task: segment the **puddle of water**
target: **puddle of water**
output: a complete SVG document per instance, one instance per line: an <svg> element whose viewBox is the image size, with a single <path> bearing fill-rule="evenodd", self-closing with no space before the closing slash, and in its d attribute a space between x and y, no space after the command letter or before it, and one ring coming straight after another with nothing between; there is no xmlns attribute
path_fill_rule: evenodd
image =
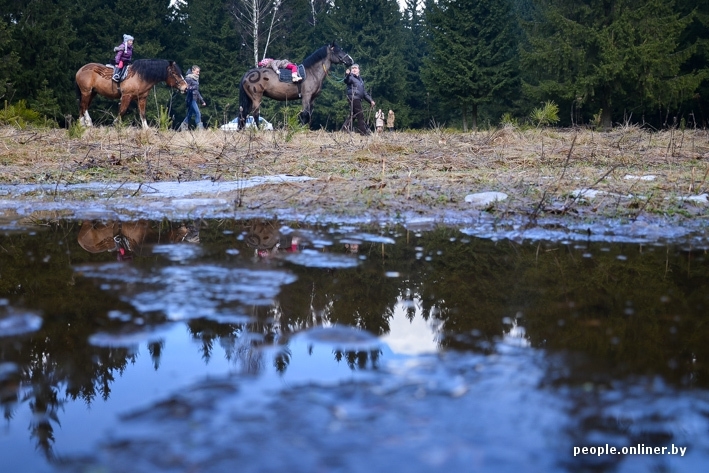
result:
<svg viewBox="0 0 709 473"><path fill-rule="evenodd" d="M10 224L0 239L0 401L6 420L0 432L0 453L9 471L264 471L439 471L446 468L456 471L700 471L709 459L709 333L705 331L709 301L706 235L673 229L674 240L647 237L656 230L624 232L625 238L561 237L557 229L489 235L490 226L451 228L423 223L405 226L312 225L264 220L206 220L191 221L41 221L24 230ZM573 448L606 445L613 447L687 447L686 455L573 455ZM264 454L265 442L279 455Z"/></svg>

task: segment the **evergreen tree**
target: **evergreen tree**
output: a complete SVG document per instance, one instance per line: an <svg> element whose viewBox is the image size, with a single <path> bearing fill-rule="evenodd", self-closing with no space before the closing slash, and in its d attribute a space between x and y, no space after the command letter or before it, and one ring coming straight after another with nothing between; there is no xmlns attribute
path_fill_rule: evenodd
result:
<svg viewBox="0 0 709 473"><path fill-rule="evenodd" d="M406 0L403 17L405 44L405 49L408 53L404 58L406 65L406 86L408 93L407 108L411 111L408 118L409 126L416 128L428 126L432 117L430 107L430 95L420 77L422 65L429 52L427 31L424 19L424 3L431 3L430 0Z"/></svg>
<svg viewBox="0 0 709 473"><path fill-rule="evenodd" d="M525 24L529 42L523 56L526 73L526 92L537 99L565 102L569 107L582 106L587 115L597 114L603 127L611 127L613 120L625 116L659 112L664 116L695 91L702 77L698 72L680 73L681 66L690 57L691 49L680 49L680 35L691 19L674 11L674 0L617 0L613 2L600 2L593 0L579 0L572 2L561 0L535 0L534 20Z"/></svg>
<svg viewBox="0 0 709 473"><path fill-rule="evenodd" d="M319 17L326 9L329 0L284 0L281 5L282 15L280 20L282 24L274 38L270 49L273 53L273 57L286 57L297 63L301 63L309 55L322 46L331 42L335 38L320 38L318 29L320 26Z"/></svg>
<svg viewBox="0 0 709 473"><path fill-rule="evenodd" d="M502 100L517 88L518 70L516 58L517 47L514 34L514 24L509 0L440 0L426 10L426 21L430 37L430 56L426 58L422 72L423 79L430 93L443 103L461 112L463 124L463 130L467 130L468 112L471 112L472 128L477 130L478 108L481 104Z"/></svg>
<svg viewBox="0 0 709 473"><path fill-rule="evenodd" d="M75 108L75 101L72 84L76 70L71 66L76 63L77 54L74 47L77 41L76 33L71 24L69 13L73 3L69 0L31 0L27 2L1 0L0 10L6 30L5 34L10 33L12 50L9 54L18 61L9 80L12 84L14 92L13 101L24 100L32 107L40 109L50 117L61 121L64 114Z"/></svg>
<svg viewBox="0 0 709 473"><path fill-rule="evenodd" d="M115 9L109 23L109 31L113 31L113 47L121 43L123 34L129 34L135 37L134 52L134 59L146 58L160 58L165 49L167 39L163 35L166 29L166 25L171 21L172 15L168 0L115 0Z"/></svg>
<svg viewBox="0 0 709 473"><path fill-rule="evenodd" d="M88 62L109 63L115 55L112 48L120 43L123 33L135 34L128 31L121 31L117 24L116 0L85 0L75 4L72 13L72 22L77 32L77 42L75 47L80 56L78 63L73 65L75 71ZM142 46L135 44L136 51Z"/></svg>
<svg viewBox="0 0 709 473"><path fill-rule="evenodd" d="M19 68L19 58L13 47L13 42L9 28L4 21L0 21L0 105L3 101L9 101L12 97L12 85L13 79L16 75Z"/></svg>
<svg viewBox="0 0 709 473"><path fill-rule="evenodd" d="M696 71L703 75L703 79L697 89L697 93L693 94L686 102L685 107L688 111L687 122L693 126L706 127L709 123L709 2L702 0L677 0L678 9L681 14L690 16L692 20L682 34L679 49L690 49L693 53L683 65L681 70L683 74L690 73Z"/></svg>
<svg viewBox="0 0 709 473"><path fill-rule="evenodd" d="M239 82L243 74L251 65L237 62L236 48L240 47L241 41L232 17L229 13L227 3L223 0L191 0L183 10L187 20L187 43L179 58L184 72L193 65L199 65L202 72L200 78L200 90L208 105L203 111L203 122L209 126L227 121L237 115L238 111ZM185 110L184 103L179 103L177 109L184 116Z"/></svg>
<svg viewBox="0 0 709 473"><path fill-rule="evenodd" d="M367 89L376 103L376 108L397 110L397 121L403 125L408 123L407 91L405 72L406 63L404 59L405 43L402 17L396 0L333 0L319 19L322 45L331 42L334 36L340 46L351 55L356 62L360 64ZM345 88L343 84L333 83L338 87L325 87L312 117L314 126L321 126L333 129L339 129L349 114L349 108L344 94ZM375 110L369 111L365 106L365 116L372 122ZM341 79L342 72L338 72L336 81Z"/></svg>

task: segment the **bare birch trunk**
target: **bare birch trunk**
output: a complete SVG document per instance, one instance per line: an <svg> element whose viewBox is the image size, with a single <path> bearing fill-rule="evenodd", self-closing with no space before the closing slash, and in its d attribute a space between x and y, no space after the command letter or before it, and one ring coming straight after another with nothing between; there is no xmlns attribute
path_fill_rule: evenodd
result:
<svg viewBox="0 0 709 473"><path fill-rule="evenodd" d="M254 65L257 65L259 61L258 56L258 40L259 36L258 32L259 30L260 12L258 6L258 0L252 0L253 22L253 32L252 30L253 38L254 61Z"/></svg>
<svg viewBox="0 0 709 473"><path fill-rule="evenodd" d="M259 61L259 52L260 36L262 33L261 23L267 19L268 15L272 13L270 24L268 28L268 34L264 46L263 57L266 57L266 52L269 45L274 27L277 27L278 13L283 0L231 0L229 9L238 24L238 28L247 42L246 37L251 36L252 42L254 65L257 65Z"/></svg>

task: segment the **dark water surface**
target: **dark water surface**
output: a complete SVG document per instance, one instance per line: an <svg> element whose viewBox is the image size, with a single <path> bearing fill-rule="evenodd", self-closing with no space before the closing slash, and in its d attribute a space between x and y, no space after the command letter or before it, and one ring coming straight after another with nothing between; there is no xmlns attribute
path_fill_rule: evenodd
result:
<svg viewBox="0 0 709 473"><path fill-rule="evenodd" d="M568 471L705 471L709 462L709 266L706 235L684 234L673 240L647 243L554 238L553 229L523 240L480 238L474 231L443 227L308 225L270 220L215 219L194 221L45 221L0 233L0 401L4 417L0 435L1 472L174 472L279 471L299 472ZM595 447L641 450L642 454L574 455L574 448ZM664 455L655 453L654 447L668 447Z"/></svg>

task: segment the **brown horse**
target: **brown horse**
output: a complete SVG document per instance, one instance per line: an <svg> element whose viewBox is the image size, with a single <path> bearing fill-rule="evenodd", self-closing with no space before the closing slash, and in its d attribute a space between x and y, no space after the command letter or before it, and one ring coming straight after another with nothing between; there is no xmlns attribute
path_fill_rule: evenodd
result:
<svg viewBox="0 0 709 473"><path fill-rule="evenodd" d="M157 59L147 59L143 60L136 60L129 68L125 79L118 84L112 80L113 68L102 64L90 63L83 66L76 72L76 84L77 96L80 100L80 123L85 126L93 126L88 111L89 105L97 93L109 99L120 99L118 120L126 113L131 101L137 101L141 120L143 128L148 128L145 113L147 97L152 87L159 82L164 82L171 87L177 87L183 94L187 89L187 84L178 65L173 61Z"/></svg>
<svg viewBox="0 0 709 473"><path fill-rule="evenodd" d="M118 260L130 260L135 252L139 251L144 244L161 242L178 243L184 242L191 243L199 243L199 237L200 223L192 224L179 223L171 225L167 233L163 233L151 227L150 223L145 220L139 220L135 222L127 222L113 221L103 222L84 220L77 239L80 246L90 253L116 252Z"/></svg>
<svg viewBox="0 0 709 473"><path fill-rule="evenodd" d="M323 82L329 71L330 65L344 63L347 67L353 64L353 59L334 42L320 48L304 60L305 78L299 83L281 82L277 74L269 67L252 69L246 72L240 83L240 112L239 129L243 128L247 115L252 114L257 125L259 121L259 110L263 96L280 101L302 99L303 109L299 116L302 124L310 123L314 100L321 92Z"/></svg>

